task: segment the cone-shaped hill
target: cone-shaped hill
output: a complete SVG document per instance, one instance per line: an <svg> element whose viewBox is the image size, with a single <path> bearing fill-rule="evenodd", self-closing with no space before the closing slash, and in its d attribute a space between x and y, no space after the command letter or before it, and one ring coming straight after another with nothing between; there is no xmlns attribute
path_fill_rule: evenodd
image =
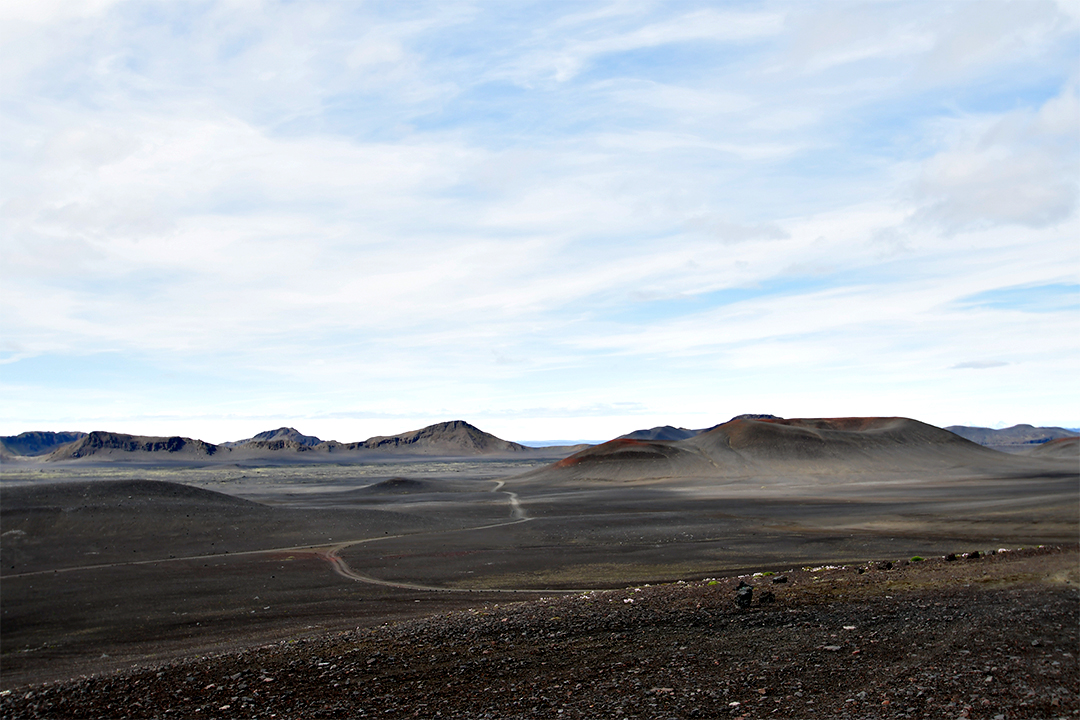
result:
<svg viewBox="0 0 1080 720"><path fill-rule="evenodd" d="M637 481L755 475L789 476L803 473L826 474L867 472L948 470L1015 464L1012 457L990 450L945 430L912 419L897 417L859 417L803 419L736 419L689 438L675 441L617 439L576 453L548 467L520 477L556 481Z"/></svg>
<svg viewBox="0 0 1080 720"><path fill-rule="evenodd" d="M271 449L282 449L286 447L313 447L322 442L318 437L305 435L291 427L283 427L276 429L259 433L250 438L244 440L221 443L222 447L237 447L247 445Z"/></svg>
<svg viewBox="0 0 1080 720"><path fill-rule="evenodd" d="M466 456L499 453L528 452L528 448L517 443L503 440L461 420L456 420L436 424L412 431L391 436L376 436L362 442L349 444L333 443L323 443L315 448L332 451L349 450L363 450L379 452L391 452L424 455Z"/></svg>

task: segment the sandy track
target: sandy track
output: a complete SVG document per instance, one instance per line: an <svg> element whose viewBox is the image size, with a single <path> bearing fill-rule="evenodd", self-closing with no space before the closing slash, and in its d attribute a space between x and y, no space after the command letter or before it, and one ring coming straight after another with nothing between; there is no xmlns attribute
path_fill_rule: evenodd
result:
<svg viewBox="0 0 1080 720"><path fill-rule="evenodd" d="M399 582L380 579L354 571L339 554L343 550L357 545L402 538L406 534L397 534L356 539L329 545L306 545L269 548L245 551L192 555L147 560L125 561L2 575L0 580L5 580L124 567L207 560L229 557L266 555L280 553L312 552L330 563L335 573L349 580L385 587L432 592L455 592L459 593L494 592L527 594L579 592L578 590L536 589L502 589L494 588L482 590L441 587L416 583ZM517 524L531 520L522 506L516 493L502 490L505 481L499 480L492 490L493 494L500 492L507 495L511 519L507 521L463 528L453 532L471 532ZM413 533L409 537L421 537L430 533Z"/></svg>
<svg viewBox="0 0 1080 720"><path fill-rule="evenodd" d="M574 590L545 588L522 589L490 588L481 589L442 587L423 584L383 580L360 573L352 569L344 559L339 556L340 552L353 546L375 541L403 537L399 535L343 542L317 550L319 556L330 562L335 572L342 577L359 582L386 587L433 592L460 593L492 592L534 595L540 593L565 593L584 592L578 588ZM491 492L502 492L508 496L512 520L461 529L453 532L468 532L495 528L527 522L531 520L522 506L516 493L502 490L505 483L499 480ZM421 533L410 537L421 536L428 533Z"/></svg>

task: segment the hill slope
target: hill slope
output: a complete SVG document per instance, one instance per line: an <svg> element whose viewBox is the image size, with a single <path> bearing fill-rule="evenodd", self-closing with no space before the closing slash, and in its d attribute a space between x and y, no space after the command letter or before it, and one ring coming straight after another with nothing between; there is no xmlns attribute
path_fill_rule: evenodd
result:
<svg viewBox="0 0 1080 720"><path fill-rule="evenodd" d="M1010 458L939 428L918 421L900 417L869 418L766 419L735 419L689 438L675 441L618 439L576 453L547 468L531 472L528 477L556 480L655 480L673 478L779 474L822 473L949 468L1010 462Z"/></svg>
<svg viewBox="0 0 1080 720"><path fill-rule="evenodd" d="M1075 436L1055 439L1026 450L1025 454L1037 457L1059 458L1076 460L1080 458L1080 437Z"/></svg>

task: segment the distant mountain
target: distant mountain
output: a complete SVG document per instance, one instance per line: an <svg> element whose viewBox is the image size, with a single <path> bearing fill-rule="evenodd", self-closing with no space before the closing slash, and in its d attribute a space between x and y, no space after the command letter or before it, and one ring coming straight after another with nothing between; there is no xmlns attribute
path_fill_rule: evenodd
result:
<svg viewBox="0 0 1080 720"><path fill-rule="evenodd" d="M687 439L712 430L719 425L715 425L707 428L693 430L666 425L648 429L638 430L621 436L617 439L641 440L646 441L675 441ZM767 414L741 414L731 420L780 420L778 416Z"/></svg>
<svg viewBox="0 0 1080 720"><path fill-rule="evenodd" d="M637 430L619 437L618 439L641 440L651 441L655 440L666 441L683 440L699 434L703 430L694 430L667 425L647 429Z"/></svg>
<svg viewBox="0 0 1080 720"><path fill-rule="evenodd" d="M1019 452L1053 440L1077 436L1076 432L1061 427L1036 427L1026 423L1003 429L994 429L982 427L950 426L945 429L978 444L1007 452Z"/></svg>
<svg viewBox="0 0 1080 720"><path fill-rule="evenodd" d="M282 441L308 447L313 447L324 441L317 437L304 435L294 428L288 427L283 427L275 430L265 431L247 439L222 443L221 447L235 447L254 442L271 442Z"/></svg>
<svg viewBox="0 0 1080 720"><path fill-rule="evenodd" d="M345 445L338 443L323 443L315 449L327 448L331 451L352 450L430 455L481 455L486 454L527 452L531 449L519 444L504 440L485 432L462 420L454 420L391 436L376 436L362 442Z"/></svg>
<svg viewBox="0 0 1080 720"><path fill-rule="evenodd" d="M215 445L201 440L178 436L166 437L132 435L102 431L61 433L29 432L0 439L0 455L6 462L69 462L73 461L155 463L160 461L169 464L215 462L270 463L347 462L389 456L465 457L523 455L536 459L559 459L585 448L586 444L527 446L501 439L462 420L454 420L390 436L376 436L360 442L342 443L302 434L294 428L284 427L260 433L251 438Z"/></svg>
<svg viewBox="0 0 1080 720"><path fill-rule="evenodd" d="M222 446L241 453L264 452L280 453L284 451L295 453L308 453L310 457L325 454L397 454L463 456L521 452L529 450L524 446L504 440L483 431L464 421L456 420L437 424L391 436L375 436L364 441L348 443L321 440L317 437L303 435L293 428L282 428L262 433L247 440L226 443Z"/></svg>
<svg viewBox="0 0 1080 720"><path fill-rule="evenodd" d="M498 456L524 454L539 458L559 458L581 449L581 446L531 448L501 439L464 421L455 420L391 436L377 436L361 442L339 443L301 434L295 428L282 428L262 433L247 440L216 445L185 437L149 437L99 431L86 434L67 444L56 446L50 454L37 458L49 461L91 460L104 462L115 461L150 463L204 462L212 458L214 462L340 462L388 455L446 457Z"/></svg>
<svg viewBox="0 0 1080 720"><path fill-rule="evenodd" d="M136 455L144 456L152 454L162 458L181 460L191 460L207 458L218 452L218 446L199 440L177 436L169 437L139 436L109 432L95 431L74 442L61 446L48 456L49 461L59 461L93 457L99 459L131 458Z"/></svg>
<svg viewBox="0 0 1080 720"><path fill-rule="evenodd" d="M64 432L30 431L13 436L0 436L0 451L13 456L38 456L48 454L61 446L83 438L87 433L74 431Z"/></svg>
<svg viewBox="0 0 1080 720"><path fill-rule="evenodd" d="M1010 458L934 426L903 417L854 417L850 418L758 419L735 419L688 438L674 441L619 438L584 450L543 468L521 475L521 480L554 483L668 481L675 479L760 476L765 477L823 475L831 478L843 473L947 470L960 466L999 465Z"/></svg>

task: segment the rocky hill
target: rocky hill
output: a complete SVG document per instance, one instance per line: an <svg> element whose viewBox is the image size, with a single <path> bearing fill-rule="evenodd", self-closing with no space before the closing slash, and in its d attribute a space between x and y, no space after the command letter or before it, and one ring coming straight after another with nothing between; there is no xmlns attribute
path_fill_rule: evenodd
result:
<svg viewBox="0 0 1080 720"><path fill-rule="evenodd" d="M532 448L501 439L462 420L454 420L391 436L376 436L364 441L349 443L322 440L287 427L261 433L249 439L216 445L187 437L150 437L100 431L80 433L66 444L53 445L51 452L41 454L33 459L54 462L88 460L105 462L118 461L150 463L158 462L203 462L211 459L215 462L337 462L391 455L437 457L466 457L520 455L559 458L582 448L545 447Z"/></svg>
<svg viewBox="0 0 1080 720"><path fill-rule="evenodd" d="M637 480L765 474L832 473L956 467L960 464L998 464L1010 458L934 426L901 417L821 418L816 419L738 418L686 439L672 441L617 439L576 453L547 468L535 471L529 476L554 480Z"/></svg>
<svg viewBox="0 0 1080 720"><path fill-rule="evenodd" d="M52 452L47 459L51 461L73 460L83 458L107 459L126 456L154 454L164 459L188 460L203 459L215 455L219 450L218 446L199 440L177 436L167 437L140 436L99 431L95 431Z"/></svg>
<svg viewBox="0 0 1080 720"><path fill-rule="evenodd" d="M313 447L323 442L319 437L304 435L294 428L290 427L282 427L275 430L261 432L250 438L222 443L221 447L236 447L251 443L270 443L283 442L278 448L286 447L285 443L308 447Z"/></svg>
<svg viewBox="0 0 1080 720"><path fill-rule="evenodd" d="M38 456L48 454L61 446L79 440L87 435L83 432L60 432L32 431L13 436L0 436L0 452L12 456Z"/></svg>
<svg viewBox="0 0 1080 720"><path fill-rule="evenodd" d="M478 455L529 452L533 450L517 443L506 441L483 431L462 420L454 420L391 436L376 436L362 442L345 445L338 443L324 443L315 448L339 452L343 450L400 453L424 455Z"/></svg>

